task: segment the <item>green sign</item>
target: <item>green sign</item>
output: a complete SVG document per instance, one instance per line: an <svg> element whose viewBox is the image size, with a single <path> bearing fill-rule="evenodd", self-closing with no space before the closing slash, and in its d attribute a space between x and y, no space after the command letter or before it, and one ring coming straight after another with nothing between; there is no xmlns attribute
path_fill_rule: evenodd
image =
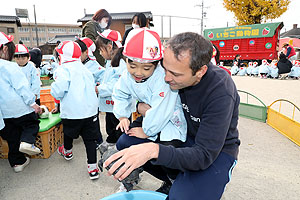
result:
<svg viewBox="0 0 300 200"><path fill-rule="evenodd" d="M204 30L204 37L208 39L213 41L216 40L224 40L235 39L254 38L269 37L273 37L277 28L280 26L280 30L283 26L283 22L277 22L279 23L275 23L257 24L240 26L230 27L223 28L209 29Z"/></svg>
<svg viewBox="0 0 300 200"><path fill-rule="evenodd" d="M272 44L270 43L266 43L265 46L266 49L268 49L272 48Z"/></svg>

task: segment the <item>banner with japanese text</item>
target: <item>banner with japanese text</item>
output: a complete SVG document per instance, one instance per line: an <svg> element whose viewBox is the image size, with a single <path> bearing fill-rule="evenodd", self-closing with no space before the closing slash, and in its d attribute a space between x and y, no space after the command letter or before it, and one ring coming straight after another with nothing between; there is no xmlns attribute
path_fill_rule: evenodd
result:
<svg viewBox="0 0 300 200"><path fill-rule="evenodd" d="M213 41L216 40L221 40L238 39L251 38L272 37L274 36L275 32L278 27L282 28L283 27L283 23L281 22L277 22L279 23L272 23L258 24L239 26L222 28L208 29L204 30L204 37L208 39Z"/></svg>

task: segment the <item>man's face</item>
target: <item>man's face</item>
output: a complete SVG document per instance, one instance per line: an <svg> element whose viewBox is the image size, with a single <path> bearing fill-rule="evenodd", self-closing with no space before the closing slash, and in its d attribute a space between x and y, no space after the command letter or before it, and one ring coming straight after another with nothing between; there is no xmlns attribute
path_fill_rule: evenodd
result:
<svg viewBox="0 0 300 200"><path fill-rule="evenodd" d="M165 81L169 84L171 89L176 90L195 85L200 82L200 81L202 77L206 72L207 68L207 66L203 66L197 71L195 75L193 75L192 70L190 67L190 56L188 52L183 53L179 56L179 60L177 60L174 54L171 49L167 48L166 48L164 53L163 66L165 70Z"/></svg>

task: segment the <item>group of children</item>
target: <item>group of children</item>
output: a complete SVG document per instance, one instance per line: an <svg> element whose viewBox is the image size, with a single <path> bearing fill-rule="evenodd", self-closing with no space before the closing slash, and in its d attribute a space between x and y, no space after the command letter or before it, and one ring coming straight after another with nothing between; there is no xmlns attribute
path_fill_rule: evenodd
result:
<svg viewBox="0 0 300 200"><path fill-rule="evenodd" d="M109 147L117 144L117 149L120 150L136 143L153 141L175 146L179 145L186 140L187 128L178 92L170 89L169 85L164 80L165 71L160 64L163 54L161 41L157 33L147 28L137 28L130 31L123 47L121 43L121 36L119 32L108 29L99 34L95 45L90 38L79 38L75 41L63 41L56 49L59 65L53 73L54 81L51 86L51 95L59 101L60 115L62 119L64 138L64 144L58 148L58 153L68 160L73 158L72 146L73 140L81 136L85 145L87 156L88 172L91 179L96 179L100 176L97 164L97 145ZM25 85L17 88L21 91L10 99L20 99L26 108L26 114L34 108L37 112L41 112L33 101L38 99L40 88L33 87L29 93L29 83L38 82L40 77L36 73L35 77L29 76L30 72L36 72L36 69L27 62L18 63L23 72L27 76L29 81L17 78L15 74L12 74L17 84ZM7 116L5 108L8 102L4 101L7 92L6 88L1 89L0 106L4 123L0 123L0 128L4 128L0 134L9 144L9 159L12 149L9 140L5 133L9 126L8 119L16 116ZM142 116L131 123L131 113L135 111L137 102L143 102L150 106L146 116ZM108 135L106 141L102 140L99 123L99 112L106 112L106 131ZM100 66L93 55L97 46L101 54L106 60L105 67ZM5 61L0 67L11 69L16 66L13 62ZM22 171L27 164L24 160L17 163L11 163L11 166L18 165L22 166ZM36 135L38 131L38 120L37 122L37 130L32 131L28 129L28 132ZM170 170L166 169L174 180L176 176ZM26 56L22 56L15 54L16 61ZM21 146L15 141L13 146ZM5 78L1 73L0 81ZM28 144L34 145L34 140ZM27 92L26 96L19 95Z"/></svg>
<svg viewBox="0 0 300 200"><path fill-rule="evenodd" d="M280 78L280 71L277 65L278 65L278 60L276 59L272 60L271 64L265 59L263 59L261 65L258 65L258 62L250 62L248 63L248 67L239 67L237 66L237 62L234 62L233 66L231 68L231 73L234 77L234 75L245 76L249 76L260 77L265 79L267 78L271 78L275 79ZM298 80L300 77L300 61L298 60L294 60L296 61L292 61L292 63L291 67L288 71L287 77L292 78L290 79Z"/></svg>

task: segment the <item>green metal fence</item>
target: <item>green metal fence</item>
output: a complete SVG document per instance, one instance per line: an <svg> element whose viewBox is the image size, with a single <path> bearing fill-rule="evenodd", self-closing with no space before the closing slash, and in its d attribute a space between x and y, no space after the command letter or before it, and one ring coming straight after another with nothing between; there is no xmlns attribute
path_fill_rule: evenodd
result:
<svg viewBox="0 0 300 200"><path fill-rule="evenodd" d="M237 91L240 93L245 93L247 96L247 101L245 102L240 102L239 109L239 114L240 116L254 120L260 121L265 123L266 122L267 114L267 106L258 98L252 94L245 91L239 90ZM249 104L249 97L256 99L262 105Z"/></svg>

